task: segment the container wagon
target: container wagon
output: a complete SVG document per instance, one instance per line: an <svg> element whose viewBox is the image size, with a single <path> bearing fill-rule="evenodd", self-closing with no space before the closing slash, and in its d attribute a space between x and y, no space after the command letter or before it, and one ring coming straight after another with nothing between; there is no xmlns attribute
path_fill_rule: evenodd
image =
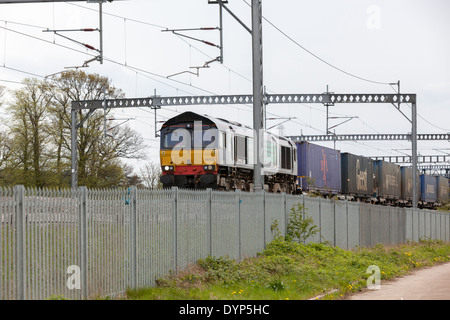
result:
<svg viewBox="0 0 450 320"><path fill-rule="evenodd" d="M351 200L357 199L363 201L370 202L374 200L373 196L374 192L373 160L362 156L357 156L350 153L341 153L341 171L342 193L345 197Z"/></svg>
<svg viewBox="0 0 450 320"><path fill-rule="evenodd" d="M442 205L446 204L449 200L449 189L450 191L449 184L449 179L445 177L441 176L436 176L437 182L437 202L441 205Z"/></svg>
<svg viewBox="0 0 450 320"><path fill-rule="evenodd" d="M297 146L298 171L297 180L297 189L300 191L314 191L327 196L339 195L341 191L341 166L340 151L310 143L305 141L295 143Z"/></svg>
<svg viewBox="0 0 450 320"><path fill-rule="evenodd" d="M412 174L413 170L412 167L401 166L400 170L401 174L401 196L398 202L399 206L405 206L412 207L413 189L413 178ZM417 192L418 197L420 197L420 184L419 171L416 171L417 182L416 186Z"/></svg>
<svg viewBox="0 0 450 320"><path fill-rule="evenodd" d="M437 202L437 177L425 174L420 174L420 198L418 204L420 208L433 208Z"/></svg>
<svg viewBox="0 0 450 320"><path fill-rule="evenodd" d="M382 161L384 160L377 160L373 162L374 166L374 182L375 192L374 196L376 197L378 202L384 204L396 204L401 196L401 179L400 166L393 163Z"/></svg>

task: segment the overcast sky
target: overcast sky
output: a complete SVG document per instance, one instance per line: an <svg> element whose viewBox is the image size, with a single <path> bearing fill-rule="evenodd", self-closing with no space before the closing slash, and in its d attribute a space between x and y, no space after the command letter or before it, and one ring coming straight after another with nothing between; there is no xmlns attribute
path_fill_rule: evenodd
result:
<svg viewBox="0 0 450 320"><path fill-rule="evenodd" d="M327 85L332 93L394 93L394 88L386 84L401 81L401 92L418 94L418 133L450 133L450 19L450 0L393 0L389 1L343 0L300 1L296 0L263 0L263 15L269 22L263 22L263 35L264 83L269 93L323 93ZM104 4L104 65L92 61L84 71L109 77L115 86L123 90L127 97L148 97L155 93L164 96L225 94L251 94L251 38L248 32L224 11L224 64L211 63L207 69L199 69L199 76L186 73L167 78L171 75L188 70L197 71L189 67L201 66L219 55L219 49L160 30L164 29L214 27L219 25L218 6L209 4L204 0L125 0ZM93 28L99 27L98 5L84 2L65 3L0 4L0 84L12 90L20 87L20 82L27 77L44 77L82 64L91 58L94 53L75 43L42 30ZM391 105L384 104L340 105L330 107L331 117L358 117L336 128L336 134L355 133L407 133L411 131L410 123ZM287 105L273 104L268 106L268 118L295 117L292 121L282 123L284 135L325 134L326 122L325 107L319 104L297 104ZM158 111L158 121L165 120L187 110L222 117L252 126L252 106L170 107ZM154 113L146 109L122 109L115 112L117 118L135 118L127 123L142 133L149 148L149 160L158 163L158 141L154 136ZM335 146L342 151L370 156L383 155L410 154L410 142L340 142ZM418 142L419 154L439 154L450 153L450 142ZM229 8L250 27L250 0L229 0ZM65 32L64 35L99 48L98 33ZM184 34L219 44L219 31L184 32ZM304 50L300 45L330 64L359 78L353 77L330 66ZM402 111L410 117L410 106L402 105ZM284 120L267 120L268 126L273 126ZM331 127L344 119L329 120ZM0 117L7 117L5 110L0 108ZM324 143L325 146L333 147L333 143Z"/></svg>

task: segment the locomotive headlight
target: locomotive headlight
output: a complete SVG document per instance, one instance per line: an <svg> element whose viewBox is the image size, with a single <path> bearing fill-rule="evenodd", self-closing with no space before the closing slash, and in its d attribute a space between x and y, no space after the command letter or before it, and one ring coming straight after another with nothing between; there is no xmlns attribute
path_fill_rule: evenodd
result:
<svg viewBox="0 0 450 320"><path fill-rule="evenodd" d="M215 166L213 165L204 165L203 167L204 171L213 171L215 170Z"/></svg>
<svg viewBox="0 0 450 320"><path fill-rule="evenodd" d="M163 169L163 171L167 171L165 172L170 171L174 171L174 166L164 166Z"/></svg>
<svg viewBox="0 0 450 320"><path fill-rule="evenodd" d="M169 171L170 167L169 166L165 166L164 169L165 171Z"/></svg>

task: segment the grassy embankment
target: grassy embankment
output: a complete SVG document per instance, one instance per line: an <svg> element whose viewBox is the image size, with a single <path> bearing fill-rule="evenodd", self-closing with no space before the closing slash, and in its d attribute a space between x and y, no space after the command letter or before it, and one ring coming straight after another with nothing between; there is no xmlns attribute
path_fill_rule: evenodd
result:
<svg viewBox="0 0 450 320"><path fill-rule="evenodd" d="M349 251L323 244L301 244L278 238L267 245L267 247L258 257L246 259L240 262L225 258L208 257L194 265L187 271L159 279L155 288L127 291L127 299L162 299L166 300L179 299L292 299L306 299L324 294L324 299L339 299L350 293L367 287L367 279L371 274L366 272L369 265L377 265L380 269L381 282L404 275L413 270L441 262L450 261L450 244L431 240L409 243L393 247L377 246L373 248L359 248Z"/></svg>
<svg viewBox="0 0 450 320"><path fill-rule="evenodd" d="M278 235L273 241L267 244L266 249L254 258L249 258L240 262L224 257L211 257L201 260L187 270L157 280L157 287L127 291L127 299L159 299L168 300L181 299L185 300L194 299L200 300L205 299L263 299L267 300L280 299L306 299L319 296L323 299L340 299L351 293L367 287L367 280L372 274L367 272L368 267L372 265L379 267L381 282L404 275L415 269L430 266L436 263L450 261L450 244L441 241L425 240L388 247L381 245L371 248L357 248L353 250L345 250L322 243L318 244L312 243L304 244L293 241L293 237L284 238ZM298 212L292 212L291 219L294 223L288 231L298 239L307 237L318 230L301 213L301 207Z"/></svg>

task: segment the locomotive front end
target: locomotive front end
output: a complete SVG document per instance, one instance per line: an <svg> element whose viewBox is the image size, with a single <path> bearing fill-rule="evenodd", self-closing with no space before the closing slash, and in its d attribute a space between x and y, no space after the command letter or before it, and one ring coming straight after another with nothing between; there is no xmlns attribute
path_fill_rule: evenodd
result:
<svg viewBox="0 0 450 320"><path fill-rule="evenodd" d="M161 180L164 188L169 188L175 186L182 188L217 188L217 177L218 169L217 162L218 158L217 143L217 128L213 122L206 118L200 117L195 117L191 114L184 114L184 116L176 117L168 121L162 126L161 133L160 157L162 173Z"/></svg>

